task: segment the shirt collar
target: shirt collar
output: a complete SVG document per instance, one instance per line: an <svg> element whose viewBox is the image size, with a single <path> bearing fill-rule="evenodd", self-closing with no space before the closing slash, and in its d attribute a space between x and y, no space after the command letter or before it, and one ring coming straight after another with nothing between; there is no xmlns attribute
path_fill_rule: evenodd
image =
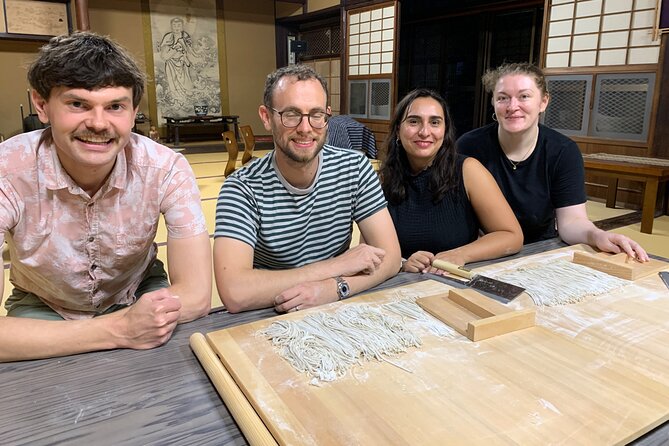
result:
<svg viewBox="0 0 669 446"><path fill-rule="evenodd" d="M37 154L38 172L42 172L44 183L47 189L53 190L68 189L73 194L80 194L84 193L83 189L73 180L63 167L59 159L54 143L47 144L42 143L38 149ZM125 152L131 150L131 146L129 142L124 150L120 151L116 158L116 162L105 184L99 192L108 190L113 187L121 190L125 189L128 170L128 158Z"/></svg>
<svg viewBox="0 0 669 446"><path fill-rule="evenodd" d="M280 181L288 191L294 194L299 195L307 195L311 193L314 189L322 170L324 157L323 150L324 148L319 151L318 156L318 164L317 171L315 175L314 179L310 186L304 189L296 187L289 183L284 177L281 173L276 162L276 151L271 152L271 164L277 175Z"/></svg>

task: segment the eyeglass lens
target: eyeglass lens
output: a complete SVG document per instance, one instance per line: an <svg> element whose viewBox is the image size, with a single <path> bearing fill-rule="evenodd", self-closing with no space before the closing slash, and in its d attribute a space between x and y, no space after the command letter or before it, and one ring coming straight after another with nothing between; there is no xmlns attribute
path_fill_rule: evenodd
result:
<svg viewBox="0 0 669 446"><path fill-rule="evenodd" d="M314 128L323 128L326 126L328 118L328 114L323 112L318 112L307 114L302 114L294 112L289 111L280 113L282 123L285 127L292 128L299 126L305 116L307 116L310 125Z"/></svg>

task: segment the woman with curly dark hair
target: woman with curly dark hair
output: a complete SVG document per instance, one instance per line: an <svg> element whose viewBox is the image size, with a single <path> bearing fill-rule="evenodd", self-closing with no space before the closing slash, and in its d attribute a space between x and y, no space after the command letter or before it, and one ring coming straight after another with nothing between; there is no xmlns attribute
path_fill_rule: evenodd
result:
<svg viewBox="0 0 669 446"><path fill-rule="evenodd" d="M523 243L522 231L513 213L492 176L477 160L456 154L454 130L446 102L438 93L427 89L417 89L405 96L396 107L386 144L386 157L381 168L381 182L398 236L404 260L402 270L410 272L439 272L430 266L434 259L446 260L459 265L512 254L520 250Z"/></svg>

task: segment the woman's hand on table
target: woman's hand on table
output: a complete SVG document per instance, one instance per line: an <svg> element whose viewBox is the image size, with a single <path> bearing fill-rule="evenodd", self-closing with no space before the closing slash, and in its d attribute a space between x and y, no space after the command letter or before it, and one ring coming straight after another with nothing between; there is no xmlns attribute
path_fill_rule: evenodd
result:
<svg viewBox="0 0 669 446"><path fill-rule="evenodd" d="M403 264L401 270L404 272L422 273L427 272L428 269L431 268L431 264L435 257L432 253L425 251L417 251L410 256Z"/></svg>
<svg viewBox="0 0 669 446"><path fill-rule="evenodd" d="M426 251L418 251L411 255L403 265L402 270L404 272L411 272L430 273L440 275L446 274L444 273L446 272L438 268L433 267L432 263L435 259L442 260L461 266L465 264L463 258L459 255L458 250L442 251L436 255Z"/></svg>
<svg viewBox="0 0 669 446"><path fill-rule="evenodd" d="M459 266L463 266L466 262L460 249L455 249L441 252L436 254L432 260L440 260L448 262ZM448 272L438 268L432 267L430 263L430 267L425 270L424 272L430 273L438 275L443 275L448 274Z"/></svg>
<svg viewBox="0 0 669 446"><path fill-rule="evenodd" d="M600 230L594 235L595 246L602 251L616 253L625 252L630 257L640 262L647 262L649 259L648 255L644 249L635 241L624 235Z"/></svg>

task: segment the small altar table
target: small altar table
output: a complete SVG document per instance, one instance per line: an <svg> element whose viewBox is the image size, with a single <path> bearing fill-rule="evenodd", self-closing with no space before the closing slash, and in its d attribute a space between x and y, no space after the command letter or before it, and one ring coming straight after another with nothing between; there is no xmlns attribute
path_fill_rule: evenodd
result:
<svg viewBox="0 0 669 446"><path fill-rule="evenodd" d="M179 136L179 131L180 127L199 126L211 126L225 124L229 129L231 125L233 125L236 139L239 139L239 128L238 115L192 115L184 117L176 117L164 116L163 118L166 120L168 141L174 141L174 147L179 147L180 143Z"/></svg>

